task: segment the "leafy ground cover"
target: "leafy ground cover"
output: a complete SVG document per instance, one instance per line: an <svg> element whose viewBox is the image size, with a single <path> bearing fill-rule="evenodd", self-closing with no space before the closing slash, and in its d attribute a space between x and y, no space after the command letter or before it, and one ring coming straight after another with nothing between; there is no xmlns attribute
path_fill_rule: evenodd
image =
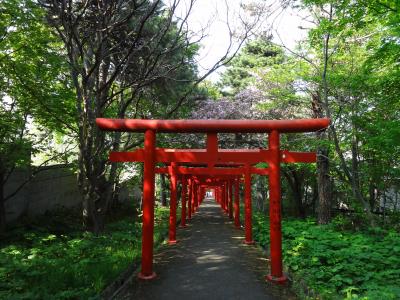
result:
<svg viewBox="0 0 400 300"><path fill-rule="evenodd" d="M85 299L94 298L126 268L140 257L141 239L141 224L131 217L125 216L121 219L108 224L106 231L102 234L97 236L91 233L73 229L63 233L53 231L51 226L35 227L29 230L16 229L15 233L19 234L18 238L2 242L0 246L0 299ZM155 245L160 244L164 239L167 229L169 212L168 208L157 207L155 213Z"/></svg>
<svg viewBox="0 0 400 300"><path fill-rule="evenodd" d="M380 228L376 228L364 231L347 231L342 229L344 219L336 218L331 224L322 226L316 224L314 219L301 220L295 219L286 219L282 223L284 264L295 277L295 281L304 280L308 288L313 292L309 294L319 295L311 298L332 299L400 299L400 234L393 230L384 230ZM268 247L269 241L269 221L264 215L255 213L254 218L254 237L262 247ZM303 293L303 297L308 297Z"/></svg>

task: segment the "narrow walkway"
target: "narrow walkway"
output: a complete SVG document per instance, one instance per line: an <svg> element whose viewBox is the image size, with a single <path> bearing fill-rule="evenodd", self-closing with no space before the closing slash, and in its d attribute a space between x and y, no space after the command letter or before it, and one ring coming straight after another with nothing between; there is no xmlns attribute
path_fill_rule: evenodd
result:
<svg viewBox="0 0 400 300"><path fill-rule="evenodd" d="M179 228L177 234L178 244L170 246L166 245L156 252L154 268L157 274L157 278L150 281L143 281L134 277L130 283L118 294L117 299L147 299L151 300L166 299L251 299L293 299L292 295L286 293L287 289L275 286L265 282L264 278L268 270L268 262L263 253L257 247L243 245L243 231L235 229L228 217L223 215L220 207L212 199L206 199L189 223L187 228Z"/></svg>

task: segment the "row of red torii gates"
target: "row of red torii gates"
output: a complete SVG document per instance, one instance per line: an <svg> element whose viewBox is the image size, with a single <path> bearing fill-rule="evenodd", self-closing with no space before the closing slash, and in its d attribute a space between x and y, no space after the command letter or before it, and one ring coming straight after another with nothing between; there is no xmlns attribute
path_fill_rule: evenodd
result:
<svg viewBox="0 0 400 300"><path fill-rule="evenodd" d="M112 131L144 132L144 148L129 152L111 152L109 157L112 162L144 162L143 199L142 253L141 271L138 276L143 279L151 279L156 276L153 270L153 246L155 173L169 173L171 183L169 237L169 244L176 244L176 223L177 189L178 182L182 183L182 207L181 226L186 226L186 220L191 218L204 197L206 189L214 189L216 199L224 210L234 221L235 226L240 227L239 214L239 185L244 180L245 228L245 244L253 244L252 233L251 180L251 174L268 175L269 179L270 252L271 272L265 277L272 282L282 283L287 281L282 269L281 199L280 164L300 162L305 163L311 163L316 161L316 154L311 152L293 152L280 149L280 133L311 132L325 129L330 123L329 119L267 120L151 120L129 119L108 119L100 118L95 121L101 130ZM218 149L218 133L268 133L268 149ZM206 133L206 149L169 149L156 147L156 133ZM268 168L257 168L253 166L261 162L268 162ZM164 163L168 167L156 167L156 163Z"/></svg>

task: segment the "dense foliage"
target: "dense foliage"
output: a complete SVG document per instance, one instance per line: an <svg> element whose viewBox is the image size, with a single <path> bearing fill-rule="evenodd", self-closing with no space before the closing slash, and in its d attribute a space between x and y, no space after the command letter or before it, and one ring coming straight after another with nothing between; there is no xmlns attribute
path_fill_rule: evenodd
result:
<svg viewBox="0 0 400 300"><path fill-rule="evenodd" d="M259 117L276 119L293 118L328 117L332 121L327 131L311 135L288 135L282 138L283 147L303 151L307 149L317 150L318 156L316 168L299 165L285 165L282 169L284 177L284 193L288 194L292 208L288 207L292 214L303 217L307 214L318 215L318 222L326 224L339 208L362 212L364 220L372 225L379 223L377 215L390 216L399 206L400 116L398 91L399 69L398 59L400 51L398 42L399 30L399 4L394 1L296 1L288 3L294 11L306 16L310 26L307 37L299 42L294 49L288 49L286 45L276 45L266 36L261 34L252 42L247 44L229 66L219 84L223 91L235 91L231 105L239 106L238 116L253 117L254 113L247 107L255 108ZM218 117L231 115L225 113L226 99L207 102L198 112L204 111L208 119L211 111ZM241 105L235 104L237 95L243 94L244 88L253 90L243 98Z"/></svg>
<svg viewBox="0 0 400 300"><path fill-rule="evenodd" d="M52 154L49 146L52 135L59 133L65 134L75 132L73 113L74 109L73 101L74 95L66 75L68 71L67 63L62 56L62 49L59 40L53 37L49 28L43 23L44 11L33 1L4 0L0 2L0 232L5 227L3 205L18 191L18 187L5 196L3 188L15 168L29 167L31 163L31 157L39 152L47 151L48 154Z"/></svg>
<svg viewBox="0 0 400 300"><path fill-rule="evenodd" d="M300 220L292 219L285 219L282 226L283 234L283 251L284 263L290 273L294 274L294 285L304 281L308 288L300 291L300 294L327 299L398 299L400 295L400 234L393 230L384 230L378 227L365 231L357 232L346 230L349 225L346 219L339 216L329 225L317 225L315 219ZM267 247L269 243L269 221L263 214L256 214L254 218L254 237L262 247Z"/></svg>
<svg viewBox="0 0 400 300"><path fill-rule="evenodd" d="M54 225L50 228L45 226L35 227L31 231L24 228L16 229L12 232L13 238L0 244L0 299L87 299L97 295L123 271L140 258L141 246L141 222L129 216L108 225L106 231L98 236L88 232L83 232L78 229L65 231L64 233L54 232ZM169 210L158 206L155 211L155 245L159 245L164 240L167 229ZM65 222L65 216L58 221ZM47 224L52 221L48 219Z"/></svg>
<svg viewBox="0 0 400 300"><path fill-rule="evenodd" d="M98 233L102 232L108 212L118 194L121 172L127 165L107 163L108 151L129 150L143 144L142 134L103 133L95 125L95 117L230 119L274 119L327 117L333 120L328 130L310 134L282 135L282 149L319 152L317 165L301 164L282 165L283 215L299 219L285 219L283 226L284 259L297 284L305 280L308 295L325 298L400 299L400 244L398 211L400 203L400 2L393 0L315 0L281 1L282 10L288 7L304 15L310 24L307 37L292 49L276 44L269 34L259 33L231 60L226 57L220 61L230 62L219 83L198 83L205 78L198 75L196 61L199 44L186 22L190 12L180 20L176 18L176 1L109 1L1 0L0 5L0 232L5 230L5 204L18 192L20 187L5 196L4 188L13 171L20 167L31 167L31 156L39 152L48 153L54 134L77 149L70 160L78 174L79 187L83 196L83 212L86 228ZM62 233L37 227L32 230L15 229L15 239L2 241L0 261L0 298L87 298L100 292L119 272L140 255L140 222L125 220L111 224L99 235L83 232L82 228ZM265 148L265 135L228 134L220 136L220 147ZM204 147L204 135L159 135L157 147ZM254 208L265 215L268 205L266 177L253 176ZM254 225L254 236L263 247L268 245L268 221L256 213ZM158 210L156 240L160 241L165 229L166 211ZM142 166L130 164L134 183L141 184ZM167 189L164 175L160 180L163 195Z"/></svg>

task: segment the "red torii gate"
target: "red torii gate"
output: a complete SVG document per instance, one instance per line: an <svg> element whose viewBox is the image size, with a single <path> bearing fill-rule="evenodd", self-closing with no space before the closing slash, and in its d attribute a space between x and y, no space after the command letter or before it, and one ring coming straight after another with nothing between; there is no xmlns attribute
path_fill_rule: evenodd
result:
<svg viewBox="0 0 400 300"><path fill-rule="evenodd" d="M156 168L156 173L168 173L171 177L171 203L170 234L170 239L169 243L176 243L175 239L171 237L176 237L175 231L176 215L176 186L174 177L178 174L182 176L187 175L191 176L201 182L206 178L219 182L217 190L222 193L220 201L221 207L226 214L232 219L234 214L235 227L240 227L239 218L239 177L245 176L245 206L245 238L244 243L249 244L254 244L252 237L251 180L251 174L268 175L268 169L258 168L254 168L247 164L243 168L238 164L218 164L211 168L205 168L204 165L192 165L184 167L183 166L163 168ZM235 202L232 204L232 180L235 180ZM183 204L182 209L182 219L185 225L186 208ZM196 205L189 209L189 218L191 217L190 213L194 211ZM119 161L117 157L113 157L113 161ZM196 195L194 204L197 204ZM182 201L185 202L184 197Z"/></svg>
<svg viewBox="0 0 400 300"><path fill-rule="evenodd" d="M144 162L143 201L142 250L142 266L139 277L143 279L150 279L156 276L152 269L153 251L155 163L158 162L174 164L179 163L193 163L208 164L204 169L207 173L213 169L218 173L214 167L219 163L233 163L245 165L244 171L245 177L245 186L250 187L251 173L251 165L261 162L268 162L270 213L270 241L271 273L265 278L278 283L287 281L282 270L282 261L281 208L280 163L306 162L316 162L316 153L291 152L280 149L280 133L309 132L317 131L325 128L331 123L329 119L268 120L151 120L129 119L108 119L100 118L95 121L101 130L112 131L145 132L144 149L138 149L132 152L110 152L110 160L124 162ZM156 148L156 133L207 133L207 149L170 149ZM268 149L218 149L218 140L217 133L268 133ZM252 197L250 188L245 188L246 199ZM251 201L250 208L247 204L245 210L251 212ZM228 174L236 173L232 167ZM225 170L218 175L227 174ZM174 180L176 185L176 175Z"/></svg>

